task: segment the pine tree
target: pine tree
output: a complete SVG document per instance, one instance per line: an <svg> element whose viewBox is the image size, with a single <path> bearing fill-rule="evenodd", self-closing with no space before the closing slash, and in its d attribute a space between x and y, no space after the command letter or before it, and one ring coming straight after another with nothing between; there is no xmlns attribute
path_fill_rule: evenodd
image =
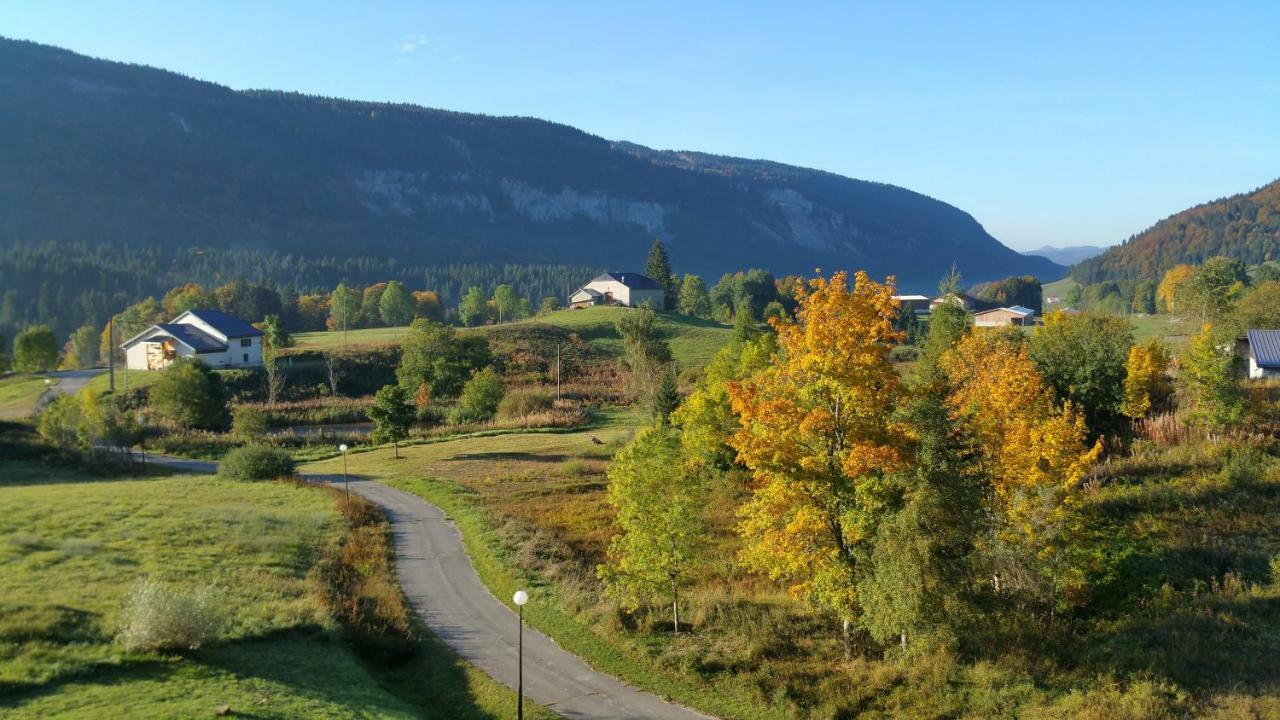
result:
<svg viewBox="0 0 1280 720"><path fill-rule="evenodd" d="M671 414L679 407L680 401L675 368L669 365L663 372L659 383L655 391L652 406L652 412L655 421L661 424L669 424Z"/></svg>
<svg viewBox="0 0 1280 720"><path fill-rule="evenodd" d="M668 256L661 240L656 238L650 249L646 265L645 274L659 284L664 290L664 300L663 309L670 311L677 309L679 292L672 271Z"/></svg>

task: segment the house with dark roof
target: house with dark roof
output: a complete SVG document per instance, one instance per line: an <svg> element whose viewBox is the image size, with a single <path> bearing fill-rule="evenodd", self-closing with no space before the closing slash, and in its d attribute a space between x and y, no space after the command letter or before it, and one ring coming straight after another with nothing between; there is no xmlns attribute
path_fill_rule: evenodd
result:
<svg viewBox="0 0 1280 720"><path fill-rule="evenodd" d="M616 305L628 307L638 307L646 303L656 310L664 310L665 290L659 283L648 277L639 273L627 272L608 272L598 276L569 296L568 303L571 308L579 308L597 305Z"/></svg>
<svg viewBox="0 0 1280 720"><path fill-rule="evenodd" d="M262 332L247 322L216 310L191 310L183 313L169 322L154 325L121 344L126 356L126 366L130 369L161 370L180 357L196 357L212 367L239 368L260 366L262 362Z"/></svg>
<svg viewBox="0 0 1280 720"><path fill-rule="evenodd" d="M1246 335L1248 348L1248 378L1255 379L1280 377L1280 330L1248 330Z"/></svg>

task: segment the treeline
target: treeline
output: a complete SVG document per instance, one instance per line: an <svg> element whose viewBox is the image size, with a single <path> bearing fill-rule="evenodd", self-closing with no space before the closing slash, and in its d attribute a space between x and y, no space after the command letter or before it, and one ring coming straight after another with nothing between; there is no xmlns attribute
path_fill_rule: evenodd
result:
<svg viewBox="0 0 1280 720"><path fill-rule="evenodd" d="M1073 279L1083 285L1106 281L1157 279L1177 264L1197 264L1215 256L1228 256L1250 265L1280 259L1280 180L1257 190L1203 204L1173 215L1103 254L1080 263L1071 272Z"/></svg>
<svg viewBox="0 0 1280 720"><path fill-rule="evenodd" d="M47 324L63 337L81 325L103 325L113 311L148 297L160 297L171 288L193 283L214 288L236 278L271 289L280 294L304 295L334 288L340 282L364 285L397 280L409 287L430 288L445 306L455 306L472 285L488 289L507 283L521 296L533 300L547 296L562 297L600 272L595 268L568 265L466 264L411 266L383 257L352 257L344 259L242 249L55 243L31 244L18 243L0 248L0 332L10 336L26 325ZM262 319L252 314L245 319Z"/></svg>

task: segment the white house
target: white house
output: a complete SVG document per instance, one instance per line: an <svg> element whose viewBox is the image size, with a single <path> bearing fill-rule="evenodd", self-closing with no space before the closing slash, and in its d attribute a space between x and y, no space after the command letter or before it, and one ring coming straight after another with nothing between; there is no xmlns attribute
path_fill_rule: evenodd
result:
<svg viewBox="0 0 1280 720"><path fill-rule="evenodd" d="M1280 330L1247 330L1248 352L1248 378L1255 379L1280 377Z"/></svg>
<svg viewBox="0 0 1280 720"><path fill-rule="evenodd" d="M161 370L180 357L196 357L214 368L253 367L262 365L262 332L247 322L215 310L191 310L183 313L170 322L154 325L120 345L126 355L126 364L129 369Z"/></svg>
<svg viewBox="0 0 1280 720"><path fill-rule="evenodd" d="M663 310L665 291L660 284L648 277L638 273L626 272L608 272L597 277L569 296L569 307L578 308L599 305L619 305L629 307L637 307L647 302L654 310Z"/></svg>

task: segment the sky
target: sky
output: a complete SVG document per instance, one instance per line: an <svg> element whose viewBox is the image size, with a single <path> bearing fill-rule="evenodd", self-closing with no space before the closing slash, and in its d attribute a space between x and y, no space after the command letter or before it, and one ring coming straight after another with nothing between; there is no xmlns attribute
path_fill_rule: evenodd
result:
<svg viewBox="0 0 1280 720"><path fill-rule="evenodd" d="M656 147L768 159L906 187L966 209L996 237L1014 248L1116 243L1185 207L1258 187L1280 177L1280 2L875 2L613 2L369 1L204 2L0 0L0 35L61 46L87 55L156 66L240 89L269 88L365 100L405 102L459 111L537 117L571 125L597 135Z"/></svg>

